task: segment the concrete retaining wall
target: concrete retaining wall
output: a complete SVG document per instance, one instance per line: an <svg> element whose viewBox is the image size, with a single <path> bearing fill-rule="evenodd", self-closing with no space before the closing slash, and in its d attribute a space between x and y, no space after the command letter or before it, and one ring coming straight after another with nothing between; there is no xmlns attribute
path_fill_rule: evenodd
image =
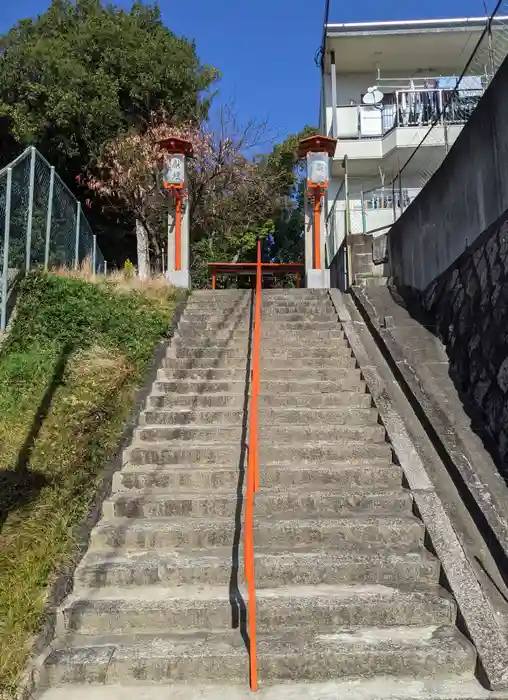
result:
<svg viewBox="0 0 508 700"><path fill-rule="evenodd" d="M450 362L450 372L455 383L480 414L486 428L494 440L499 453L501 472L506 476L508 464L508 215L503 215L446 271L433 282L419 298L435 320L438 333L445 343Z"/></svg>

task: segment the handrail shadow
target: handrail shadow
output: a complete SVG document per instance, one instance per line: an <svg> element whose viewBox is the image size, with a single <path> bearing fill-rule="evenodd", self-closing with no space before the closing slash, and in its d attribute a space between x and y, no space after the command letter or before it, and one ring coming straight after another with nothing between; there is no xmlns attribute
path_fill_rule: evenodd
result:
<svg viewBox="0 0 508 700"><path fill-rule="evenodd" d="M231 607L232 623L232 629L240 629L245 646L249 651L250 645L247 624L247 607L238 585L238 579L240 560L239 554L242 529L242 514L244 498L243 493L245 478L245 466L247 454L247 443L249 398L251 379L251 358L254 310L254 293L251 298L247 352L248 360L246 364L244 398L238 479L236 493L235 524L232 549L232 558L229 588L229 598Z"/></svg>
<svg viewBox="0 0 508 700"><path fill-rule="evenodd" d="M36 498L43 488L51 482L42 474L29 470L30 458L36 441L51 406L56 390L62 385L64 375L68 360L73 350L73 345L67 344L62 349L54 368L53 374L47 388L35 413L28 433L19 451L14 468L0 470L0 533L11 512L27 505Z"/></svg>

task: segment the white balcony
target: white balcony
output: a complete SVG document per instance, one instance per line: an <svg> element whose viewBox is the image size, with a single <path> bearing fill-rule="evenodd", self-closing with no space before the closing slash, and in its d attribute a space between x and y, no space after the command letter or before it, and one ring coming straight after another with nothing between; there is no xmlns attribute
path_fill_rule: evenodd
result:
<svg viewBox="0 0 508 700"><path fill-rule="evenodd" d="M396 91L388 97L391 103L376 105L357 105L337 106L336 111L338 143L335 157L342 159L346 153L350 159L383 159L394 149L414 147L425 135L430 125L435 124L429 144L435 146L451 145L455 140L472 113L482 95L482 90L461 90L450 100L450 90L434 90ZM332 107L327 109L327 118L330 134L332 131Z"/></svg>

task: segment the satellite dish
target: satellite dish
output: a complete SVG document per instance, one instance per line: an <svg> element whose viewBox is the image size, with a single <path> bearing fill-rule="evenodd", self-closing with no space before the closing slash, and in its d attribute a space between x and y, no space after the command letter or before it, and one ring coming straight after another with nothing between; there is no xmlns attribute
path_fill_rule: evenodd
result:
<svg viewBox="0 0 508 700"><path fill-rule="evenodd" d="M367 93L363 95L362 102L367 105L375 105L379 104L382 100L384 96L383 92L376 87L378 86L368 87Z"/></svg>

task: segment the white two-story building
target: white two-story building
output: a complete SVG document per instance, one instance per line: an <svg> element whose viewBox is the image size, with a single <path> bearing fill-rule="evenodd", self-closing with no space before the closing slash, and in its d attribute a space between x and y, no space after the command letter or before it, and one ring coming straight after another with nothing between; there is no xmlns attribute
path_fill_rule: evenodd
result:
<svg viewBox="0 0 508 700"><path fill-rule="evenodd" d="M349 233L367 233L390 225L411 202L440 163L474 109L491 77L494 69L493 48L496 26L489 32L459 85L457 81L487 25L487 18L452 19L339 24L326 25L321 93L320 132L339 139L332 163L327 209L327 258L329 263L341 245L347 228ZM412 159L405 167L401 178L392 184L400 169L413 153ZM415 149L434 122L434 128L415 154ZM456 86L458 91L451 100L451 94Z"/></svg>

